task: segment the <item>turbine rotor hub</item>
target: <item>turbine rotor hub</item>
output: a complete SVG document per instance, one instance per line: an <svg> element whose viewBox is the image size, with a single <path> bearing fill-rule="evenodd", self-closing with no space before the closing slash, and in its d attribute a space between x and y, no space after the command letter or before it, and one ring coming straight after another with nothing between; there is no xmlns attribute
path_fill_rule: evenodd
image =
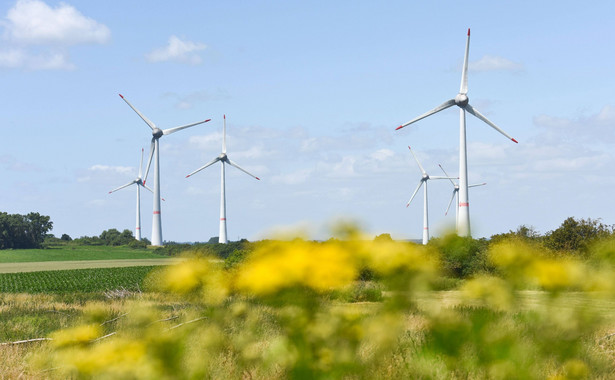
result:
<svg viewBox="0 0 615 380"><path fill-rule="evenodd" d="M227 159L227 155L225 153L221 153L219 156L220 160L222 160L223 161Z"/></svg>
<svg viewBox="0 0 615 380"><path fill-rule="evenodd" d="M158 128L154 128L152 131L152 133L153 137L157 139L161 137L163 135L163 131L162 130Z"/></svg>
<svg viewBox="0 0 615 380"><path fill-rule="evenodd" d="M456 105L462 108L464 108L469 102L469 98L466 96L468 95L462 94L461 93L457 95L454 100Z"/></svg>

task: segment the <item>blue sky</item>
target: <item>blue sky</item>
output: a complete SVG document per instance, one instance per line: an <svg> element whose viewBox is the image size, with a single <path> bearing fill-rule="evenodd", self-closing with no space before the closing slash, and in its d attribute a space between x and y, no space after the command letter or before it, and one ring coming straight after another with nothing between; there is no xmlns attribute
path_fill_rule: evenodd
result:
<svg viewBox="0 0 615 380"><path fill-rule="evenodd" d="M397 126L457 95L467 29L471 27L469 90L470 103L518 141L516 145L476 119L468 117L469 179L488 185L469 191L473 234L479 237L516 229L521 224L534 226L541 234L557 228L566 217L601 218L604 223L615 224L612 199L615 137L615 67L613 6L609 1L425 2L396 1L384 2L208 1L154 2L19 0L0 4L0 101L2 142L0 146L0 210L11 213L39 212L51 216L55 235L90 236L109 228L134 229L135 190L130 188L108 195L108 191L137 177L140 149L148 149L151 134L146 124L119 98L119 92L162 129L209 118L213 121L161 138L161 171L163 239L177 241L205 241L218 233L220 169L213 166L186 180L184 176L221 153L222 114L227 114L228 157L262 179L258 181L232 168L227 168L227 213L229 238L261 239L280 229L306 228L313 237L327 237L327 226L338 218L357 220L369 234L390 233L396 238L420 238L422 231L422 199L404 207L421 176L406 146L411 145L428 173L439 176L438 162L452 175L458 175L458 110L450 109L395 132ZM432 181L429 190L431 232L436 235L454 224L454 214L444 215L452 189L450 183ZM150 238L152 195L146 192L142 198L143 235Z"/></svg>

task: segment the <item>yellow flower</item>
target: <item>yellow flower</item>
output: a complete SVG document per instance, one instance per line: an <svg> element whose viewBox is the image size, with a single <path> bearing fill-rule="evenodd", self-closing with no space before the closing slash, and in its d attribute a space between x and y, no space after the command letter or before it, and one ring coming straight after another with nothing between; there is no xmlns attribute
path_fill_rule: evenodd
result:
<svg viewBox="0 0 615 380"><path fill-rule="evenodd" d="M581 285L585 276L585 271L582 264L571 260L540 259L534 262L527 270L527 275L535 280L542 287L547 290L560 290Z"/></svg>
<svg viewBox="0 0 615 380"><path fill-rule="evenodd" d="M101 326L94 324L90 324L86 325L82 325L52 333L53 344L57 347L61 347L73 345L89 343L93 340L101 336Z"/></svg>
<svg viewBox="0 0 615 380"><path fill-rule="evenodd" d="M506 282L500 278L488 276L475 278L465 283L461 289L463 295L466 299L473 300L480 300L490 307L501 310L508 310L512 305L514 298L510 288Z"/></svg>
<svg viewBox="0 0 615 380"><path fill-rule="evenodd" d="M356 278L358 274L356 262L348 251L341 245L335 242L318 243L301 240L296 240L289 242L269 242L260 246L253 254L252 258L238 269L236 285L238 289L261 295L270 294L284 288L296 286L306 286L319 292L342 287L348 284Z"/></svg>
<svg viewBox="0 0 615 380"><path fill-rule="evenodd" d="M390 241L379 241L377 242L370 242L364 243L364 253L369 267L383 274L390 274L399 270L408 270L425 273L434 273L438 266L437 258L435 252L431 257L424 247L412 244Z"/></svg>

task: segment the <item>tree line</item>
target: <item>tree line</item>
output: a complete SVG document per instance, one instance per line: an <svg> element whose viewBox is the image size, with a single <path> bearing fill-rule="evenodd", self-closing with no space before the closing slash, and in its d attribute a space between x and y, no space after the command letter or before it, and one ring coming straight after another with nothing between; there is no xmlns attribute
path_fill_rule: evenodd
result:
<svg viewBox="0 0 615 380"><path fill-rule="evenodd" d="M14 214L9 214L5 212L0 212L0 249L17 249L40 248L45 239L48 232L52 229L53 225L49 217L35 212L31 212L26 215Z"/></svg>

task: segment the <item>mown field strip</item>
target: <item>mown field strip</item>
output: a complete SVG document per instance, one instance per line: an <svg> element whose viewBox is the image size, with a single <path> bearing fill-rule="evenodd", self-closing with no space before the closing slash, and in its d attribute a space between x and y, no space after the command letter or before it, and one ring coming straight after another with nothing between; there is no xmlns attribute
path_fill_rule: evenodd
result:
<svg viewBox="0 0 615 380"><path fill-rule="evenodd" d="M184 259L180 258L166 258L164 259L129 259L107 260L91 260L69 261L24 262L22 263L0 263L0 273L14 273L31 272L61 270L86 269L93 268L111 268L124 267L143 266L166 265L176 264Z"/></svg>

